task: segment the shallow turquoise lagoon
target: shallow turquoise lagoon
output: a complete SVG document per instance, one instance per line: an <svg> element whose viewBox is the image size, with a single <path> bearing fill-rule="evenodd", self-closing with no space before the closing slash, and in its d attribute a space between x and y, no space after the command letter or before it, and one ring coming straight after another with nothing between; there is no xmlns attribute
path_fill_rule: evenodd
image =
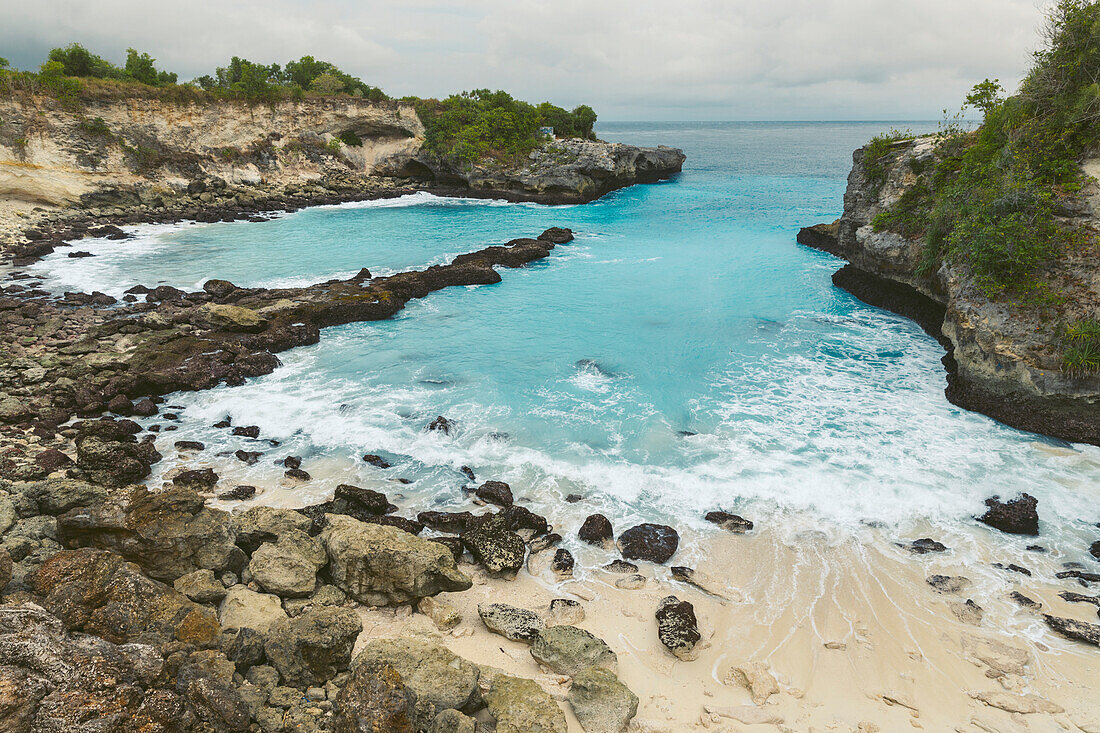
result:
<svg viewBox="0 0 1100 733"><path fill-rule="evenodd" d="M838 216L853 149L890 125L871 123L606 124L599 132L606 140L681 146L689 156L683 174L671 181L619 191L587 206L551 207L415 195L401 199L303 210L268 222L138 228L136 241L80 243L98 256L77 261L53 255L38 266L53 287L118 293L136 282L196 288L213 276L245 285L305 284L368 269L378 274L445 261L451 256L555 226L573 227L578 239L528 268L504 271L501 284L445 290L411 304L394 320L326 329L319 344L282 354L283 368L243 386L171 398L184 407L180 429L160 439L168 454L175 439L195 438L231 451L246 444L208 426L226 415L284 443L271 459L293 452L347 480L372 481L380 474L357 460L364 453L383 453L412 484L400 488L411 504L463 505L459 466L470 465L481 479L500 478L547 512L583 514L597 506L618 522L646 518L702 527L702 512L721 507L791 530L882 525L899 535L935 530L964 543L986 496L1028 491L1040 498L1040 514L1059 561L1083 560L1100 504L1100 449L1068 445L1017 431L946 402L940 346L909 321L865 305L831 285L840 260L795 244L797 228ZM266 460L251 468L235 467L241 480L279 477L282 469ZM450 438L422 430L438 414L452 419L459 429ZM1024 542L998 536L1004 553L1022 553ZM573 492L588 498L575 508L560 501ZM330 481L299 492L330 492ZM900 126L934 131L934 122Z"/></svg>

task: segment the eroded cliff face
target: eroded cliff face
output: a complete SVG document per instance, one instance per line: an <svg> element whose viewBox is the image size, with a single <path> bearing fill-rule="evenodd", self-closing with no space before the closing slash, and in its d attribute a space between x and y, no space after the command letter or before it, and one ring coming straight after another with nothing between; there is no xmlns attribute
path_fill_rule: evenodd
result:
<svg viewBox="0 0 1100 733"><path fill-rule="evenodd" d="M232 100L193 102L152 99L111 99L84 101L77 110L48 97L17 94L0 100L0 204L96 208L114 215L150 210L192 212L196 209L278 206L286 195L299 197L294 203L377 194L399 188L556 203L581 203L625 186L667 178L679 172L685 155L672 148L647 148L580 140L555 141L538 149L522 165L457 167L435 159L424 150L424 128L412 105L347 98L311 98L256 104Z"/></svg>
<svg viewBox="0 0 1100 733"><path fill-rule="evenodd" d="M335 177L349 179L368 176L392 161L417 155L423 139L423 127L412 106L392 103L377 104L351 98L290 100L263 106L228 100L195 104L152 99L109 100L85 103L78 113L49 98L18 95L0 101L0 197L31 203L65 205L89 201L112 190L130 192L144 200L173 197L195 191L193 182L217 178L229 185L276 186ZM335 136L351 131L364 142L360 147L332 143Z"/></svg>
<svg viewBox="0 0 1100 733"><path fill-rule="evenodd" d="M935 154L933 137L896 144L884 160L886 181L871 181L864 164L866 149L856 150L844 200L844 213L834 227L818 226L800 232L799 242L836 254L852 264L833 280L868 302L913 316L911 306L893 307L909 288L943 307L942 325L932 329L949 350L947 398L965 408L979 411L1015 427L1073 441L1100 444L1100 374L1070 374L1059 368L1063 351L1057 327L1080 318L1100 318L1100 259L1094 242L1056 258L1040 276L1056 291L1058 303L1033 304L1006 297L990 298L981 291L965 264L945 263L933 272L921 273L920 266L923 246L920 238L908 238L890 231L874 231L873 217L892 206L919 179L916 171L927 170ZM1078 198L1065 204L1066 225L1100 228L1100 187L1093 181ZM850 273L851 268L878 278L876 289L868 278ZM935 308L924 308L925 321Z"/></svg>

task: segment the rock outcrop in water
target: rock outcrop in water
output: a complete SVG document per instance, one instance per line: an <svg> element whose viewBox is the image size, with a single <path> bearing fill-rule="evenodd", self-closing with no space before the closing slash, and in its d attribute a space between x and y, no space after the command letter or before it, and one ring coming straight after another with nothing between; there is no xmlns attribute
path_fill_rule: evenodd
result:
<svg viewBox="0 0 1100 733"><path fill-rule="evenodd" d="M270 289L237 287L223 281L203 292L181 294L180 298L160 299L150 292L145 301L121 307L75 306L23 287L0 296L0 324L9 338L0 359L0 424L37 425L45 436L55 434L57 426L76 415L93 416L108 410L133 411L133 401L181 390L203 390L221 383L240 384L247 378L269 373L278 365L277 352L317 342L322 327L390 318L410 301L449 286L500 283L495 266L514 268L547 257L556 245L573 240L571 231L554 227L533 239L520 239L458 256L451 263L374 279L368 273L301 288ZM77 468L99 481L120 486L143 479L159 456L149 443L136 441L137 424L127 420L87 421L76 425ZM46 476L45 468L23 463L16 455L0 459L0 477L37 478ZM228 306L263 320L259 329L238 329L236 322L209 318L211 306ZM179 481L209 485L217 475L203 471L179 476ZM256 426L237 427L234 434L258 437Z"/></svg>
<svg viewBox="0 0 1100 733"><path fill-rule="evenodd" d="M844 199L844 211L838 222L805 228L798 235L799 242L846 259L851 264L834 275L834 282L868 303L912 317L950 351L944 361L948 371L947 398L956 405L988 415L1011 426L1072 441L1100 444L1100 373L1070 373L1061 368L1059 336L1045 308L986 296L966 266L950 262L929 273L921 269L922 241L889 231L877 231L871 220L899 200L919 180L913 171L929 166L935 156L933 137L898 142L878 164L885 169L884 183L869 175L865 163L867 147L856 151ZM1064 312L1074 318L1100 318L1100 299L1095 256L1086 251L1065 254L1049 264L1045 278L1062 283L1067 296ZM1095 229L1100 223L1100 186L1092 181L1065 209L1066 222Z"/></svg>

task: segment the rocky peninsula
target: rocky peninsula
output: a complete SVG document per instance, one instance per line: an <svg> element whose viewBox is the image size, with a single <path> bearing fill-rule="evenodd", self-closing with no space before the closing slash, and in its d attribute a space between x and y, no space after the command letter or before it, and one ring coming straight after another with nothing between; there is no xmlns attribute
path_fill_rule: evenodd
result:
<svg viewBox="0 0 1100 733"><path fill-rule="evenodd" d="M395 196L415 191L555 204L581 204L628 185L658 181L678 173L686 156L674 148L646 148L582 139L550 140L519 161L458 164L425 150L425 128L412 105L394 101L373 102L352 97L317 97L261 103L231 99L188 101L136 96L85 100L78 110L52 96L14 93L0 102L0 251L22 262L40 255L98 225L188 220L211 221L245 218L264 211L291 210L300 206Z"/></svg>
<svg viewBox="0 0 1100 733"><path fill-rule="evenodd" d="M1074 320L1100 318L1100 290L1098 286L1096 240L1047 262L1042 273L1043 282L1057 283L1058 297L1039 302L1009 297L992 297L981 288L972 270L963 262L946 262L934 270L922 267L923 243L919 233L899 233L876 223L876 217L888 211L924 181L936 165L937 138L933 136L898 141L874 157L874 175L868 170L869 146L856 151L844 199L844 212L837 222L805 228L798 234L798 242L844 258L850 263L834 275L833 282L869 303L912 318L946 347L947 399L962 407L980 412L1015 427L1065 440L1100 445L1100 372L1067 370L1060 363L1066 347L1059 330ZM1060 215L1065 226L1094 232L1100 224L1100 186L1092 177L1080 191L1062 201ZM1084 160L1082 171L1090 175L1098 169L1096 160Z"/></svg>

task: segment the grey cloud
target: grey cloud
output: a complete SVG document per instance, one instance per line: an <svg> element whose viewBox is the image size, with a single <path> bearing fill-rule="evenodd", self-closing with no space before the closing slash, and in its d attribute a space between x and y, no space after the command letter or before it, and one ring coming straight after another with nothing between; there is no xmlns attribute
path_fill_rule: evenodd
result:
<svg viewBox="0 0 1100 733"><path fill-rule="evenodd" d="M120 59L129 45L151 52L163 66L191 79L238 55L261 61L284 61L309 53L333 62L392 93L437 96L474 87L503 88L532 101L548 99L567 106L589 102L605 119L686 118L716 119L849 118L879 119L936 117L944 107L956 108L969 86L985 77L997 77L1010 86L1019 81L1038 38L1043 8L1033 0L687 0L674 3L649 0L470 0L465 3L417 0L403 2L199 0L183 3L158 0L99 0L95 3L43 0L31 3L0 3L0 53L24 68L38 64L50 48L77 39L108 58Z"/></svg>

